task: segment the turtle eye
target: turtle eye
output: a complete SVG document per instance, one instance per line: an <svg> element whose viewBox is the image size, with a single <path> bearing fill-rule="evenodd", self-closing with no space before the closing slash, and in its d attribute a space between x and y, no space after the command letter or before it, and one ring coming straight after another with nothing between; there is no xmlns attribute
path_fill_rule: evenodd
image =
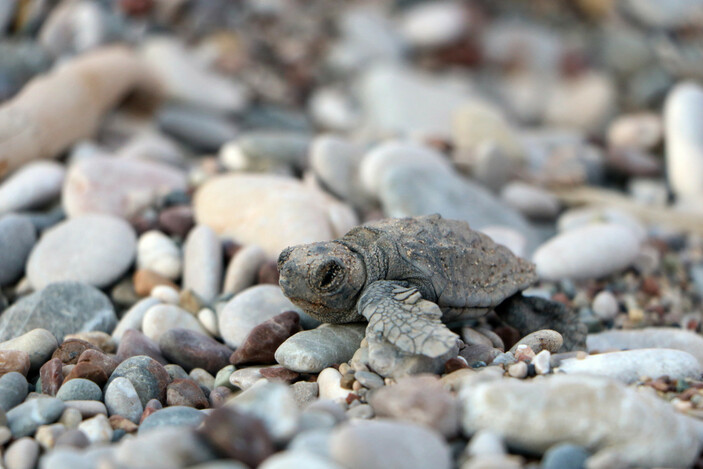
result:
<svg viewBox="0 0 703 469"><path fill-rule="evenodd" d="M330 260L323 265L318 272L319 272L318 278L320 279L319 284L320 289L325 290L329 289L337 283L337 279L342 276L342 269L340 265L334 260Z"/></svg>

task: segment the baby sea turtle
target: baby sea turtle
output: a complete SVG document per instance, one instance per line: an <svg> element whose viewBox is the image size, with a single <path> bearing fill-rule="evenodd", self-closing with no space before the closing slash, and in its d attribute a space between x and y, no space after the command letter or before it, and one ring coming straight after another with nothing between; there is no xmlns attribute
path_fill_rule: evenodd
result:
<svg viewBox="0 0 703 469"><path fill-rule="evenodd" d="M456 346L457 336L446 327L445 323L480 317L494 309L503 320L516 327L523 335L546 327L562 332L566 349L583 348L586 334L585 328L563 304L536 297L524 297L519 293L537 280L534 265L481 233L470 229L467 222L445 219L438 215L410 218L386 219L355 228L338 240L289 247L281 253L278 262L281 289L289 299L319 321L331 323L347 323L368 320L367 335L382 336L405 352L435 357L442 355Z"/></svg>

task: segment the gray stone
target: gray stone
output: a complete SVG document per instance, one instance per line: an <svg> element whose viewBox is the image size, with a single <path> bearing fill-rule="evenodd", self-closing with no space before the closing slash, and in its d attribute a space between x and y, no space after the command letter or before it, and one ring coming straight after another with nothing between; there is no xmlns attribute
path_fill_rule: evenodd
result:
<svg viewBox="0 0 703 469"><path fill-rule="evenodd" d="M218 460L220 461L215 461L199 464L192 466L188 466L188 469L248 469L248 466L236 461L228 460Z"/></svg>
<svg viewBox="0 0 703 469"><path fill-rule="evenodd" d="M332 458L342 466L372 469L418 469L431 467L441 469L449 469L452 465L449 447L440 434L417 424L380 419L370 420L355 420L339 427L333 432L330 444Z"/></svg>
<svg viewBox="0 0 703 469"><path fill-rule="evenodd" d="M158 343L162 335L167 331L174 328L189 329L207 335L207 332L194 315L183 309L177 306L168 304L157 304L149 309L145 314L142 323L142 330L145 336Z"/></svg>
<svg viewBox="0 0 703 469"><path fill-rule="evenodd" d="M24 274L25 264L30 252L36 241L36 233L33 225L27 217L13 214L0 217L0 265L2 265L2 269L0 269L0 286L5 286L13 284Z"/></svg>
<svg viewBox="0 0 703 469"><path fill-rule="evenodd" d="M236 140L225 145L220 152L220 159L227 169L235 171L258 171L269 172L280 167L290 167L302 170L307 166L308 150L310 143L310 136L301 133L265 130L266 131L249 131L239 136Z"/></svg>
<svg viewBox="0 0 703 469"><path fill-rule="evenodd" d="M50 359L53 353L58 347L58 343L56 337L48 330L41 328L36 328L28 332L13 339L0 343L0 350L19 350L29 353L31 370L34 371L38 370L44 363Z"/></svg>
<svg viewBox="0 0 703 469"><path fill-rule="evenodd" d="M278 453L266 459L259 467L262 469L292 469L305 467L307 469L342 469L342 467L333 461L311 452L305 451L286 450Z"/></svg>
<svg viewBox="0 0 703 469"><path fill-rule="evenodd" d="M259 269L267 260L266 253L257 245L252 244L243 247L236 252L229 263L226 272L223 289L223 293L237 294L242 291L256 284Z"/></svg>
<svg viewBox="0 0 703 469"><path fill-rule="evenodd" d="M105 287L117 281L131 265L136 253L136 235L133 229L125 220L109 215L90 214L67 220L53 227L44 233L30 255L27 265L27 276L34 289L41 289L54 282L65 281L83 282L98 287Z"/></svg>
<svg viewBox="0 0 703 469"><path fill-rule="evenodd" d="M700 378L703 369L700 363L690 354L679 350L663 349L638 349L590 355L583 359L573 358L562 360L559 366L559 370L568 374L585 374L609 377L628 383L633 383L644 377L657 378L665 375L673 379Z"/></svg>
<svg viewBox="0 0 703 469"><path fill-rule="evenodd" d="M162 365L153 359L149 357L141 355L132 357L125 360L114 370L107 384L108 387L116 378L121 377L127 378L133 385L138 395L143 406L145 406L150 399L156 399L165 403L166 389L170 379L168 374Z"/></svg>
<svg viewBox="0 0 703 469"><path fill-rule="evenodd" d="M326 458L330 458L330 447L331 433L329 428L315 428L313 429L299 432L290 443L288 446L288 450L310 452Z"/></svg>
<svg viewBox="0 0 703 469"><path fill-rule="evenodd" d="M207 303L213 302L219 293L222 279L223 261L223 251L219 238L211 228L205 225L198 225L190 231L184 246L183 279L183 288L194 292L198 295Z"/></svg>
<svg viewBox="0 0 703 469"><path fill-rule="evenodd" d="M295 400L299 407L299 408L303 408L312 402L317 398L319 390L317 382L310 382L300 381L293 384L291 388Z"/></svg>
<svg viewBox="0 0 703 469"><path fill-rule="evenodd" d="M351 359L365 335L366 324L324 324L313 330L299 332L288 339L276 350L275 357L277 362L285 367L294 371L306 373L316 373L332 365L346 362Z"/></svg>
<svg viewBox="0 0 703 469"><path fill-rule="evenodd" d="M55 335L60 342L66 334L84 331L96 331L110 332L114 327L117 321L114 309L109 299L99 290L88 284L76 282L56 282L18 301L0 316L0 340L5 341L26 333L36 328L45 328Z"/></svg>
<svg viewBox="0 0 703 469"><path fill-rule="evenodd" d="M87 379L79 378L75 378L63 383L57 392L56 397L64 401L75 400L91 400L102 401L102 392L99 386L95 383Z"/></svg>
<svg viewBox="0 0 703 469"><path fill-rule="evenodd" d="M0 409L4 411L8 411L23 402L28 393L28 383L26 379L21 373L15 372L10 372L0 377Z"/></svg>
<svg viewBox="0 0 703 469"><path fill-rule="evenodd" d="M458 354L458 346L441 356L433 358L423 355L410 354L403 351L383 338L379 339L367 336L368 346L360 348L355 354L351 362L353 367L356 361L365 365L383 377L398 378L404 376L425 373L441 374L447 359L456 358Z"/></svg>
<svg viewBox="0 0 703 469"><path fill-rule="evenodd" d="M590 352L626 349L659 348L664 348L684 351L694 356L703 367L703 337L694 332L682 329L659 327L651 327L642 329L630 330L614 330L588 335L587 340L587 347Z"/></svg>
<svg viewBox="0 0 703 469"><path fill-rule="evenodd" d="M161 303L158 299L151 297L147 297L134 304L120 319L112 334L113 339L119 344L122 337L126 330L131 329L141 330L143 318L147 311L153 306Z"/></svg>
<svg viewBox="0 0 703 469"><path fill-rule="evenodd" d="M161 130L183 142L205 151L216 151L227 142L235 139L238 133L238 128L226 118L218 114L184 106L169 105L158 112L157 119Z"/></svg>
<svg viewBox="0 0 703 469"><path fill-rule="evenodd" d="M155 428L149 432L141 433L135 438L126 439L118 445L114 457L118 467L139 468L143 469L154 468L180 468L216 459L216 455L212 451L190 428L166 426L168 427Z"/></svg>
<svg viewBox="0 0 703 469"><path fill-rule="evenodd" d="M566 443L561 443L550 448L544 455L540 465L541 469L584 469L586 466L586 461L590 455L588 451L582 446Z"/></svg>
<svg viewBox="0 0 703 469"><path fill-rule="evenodd" d="M486 381L475 381L462 387L459 396L463 409L462 422L464 432L469 435L485 428L503 435L508 446L517 450L532 453L542 453L557 443L573 443L590 449L595 452L588 462L589 467L621 467L625 466L664 467L687 467L696 459L700 445L694 426L686 417L677 414L671 405L657 397L653 392L642 392L611 379L583 376L552 375L547 377L526 381L500 378Z"/></svg>
<svg viewBox="0 0 703 469"><path fill-rule="evenodd" d="M78 410L82 417L84 419L92 417L98 415L98 414L107 415L107 410L103 402L95 400L71 400L69 401L64 401L67 408Z"/></svg>
<svg viewBox="0 0 703 469"><path fill-rule="evenodd" d="M186 427L197 427L204 419L206 414L192 407L178 406L171 406L159 410L150 415L142 421L139 427L139 434L141 435L157 428L169 426Z"/></svg>
<svg viewBox="0 0 703 469"><path fill-rule="evenodd" d="M377 389L383 387L385 384L383 378L376 374L371 372L361 370L363 371L357 371L354 375L355 379L364 387L370 389Z"/></svg>
<svg viewBox="0 0 703 469"><path fill-rule="evenodd" d="M61 188L64 180L65 170L62 164L52 161L36 161L26 165L14 173L0 184L0 214L11 212L16 212L36 208L48 203L60 196Z"/></svg>
<svg viewBox="0 0 703 469"><path fill-rule="evenodd" d="M312 169L325 187L340 198L348 201L356 207L367 207L370 203L370 198L363 190L359 176L359 167L364 154L364 148L352 142L330 135L322 135L315 138L312 144L310 152L310 162Z"/></svg>
<svg viewBox="0 0 703 469"><path fill-rule="evenodd" d="M104 401L107 409L110 416L115 415L120 415L137 424L139 423L143 411L143 407L140 398L131 382L127 378L119 377L113 380L106 388L104 397Z"/></svg>
<svg viewBox="0 0 703 469"><path fill-rule="evenodd" d="M41 456L39 463L39 469L95 469L104 460L110 461L114 460L115 451L113 447L105 445L95 445L85 450L81 450L74 448L57 448Z"/></svg>
<svg viewBox="0 0 703 469"><path fill-rule="evenodd" d="M11 410L7 412L8 425L12 432L13 438L18 438L26 436L31 436L39 426L49 424L55 422L61 415L65 407L64 402L57 398L47 397L29 400L15 407Z"/></svg>
<svg viewBox="0 0 703 469"><path fill-rule="evenodd" d="M263 380L256 383L248 389L230 399L226 405L254 415L262 420L274 440L280 443L292 437L298 425L299 411L292 393L288 386L281 383Z"/></svg>

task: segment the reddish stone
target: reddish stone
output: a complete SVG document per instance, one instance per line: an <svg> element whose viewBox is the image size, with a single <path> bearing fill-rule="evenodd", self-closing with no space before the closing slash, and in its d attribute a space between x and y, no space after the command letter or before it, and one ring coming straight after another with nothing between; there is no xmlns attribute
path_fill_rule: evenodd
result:
<svg viewBox="0 0 703 469"><path fill-rule="evenodd" d="M263 423L260 419L231 407L224 406L213 410L204 420L197 432L204 437L209 444L223 457L240 461L250 467L256 467L267 458L274 453L274 446L271 438Z"/></svg>
<svg viewBox="0 0 703 469"><path fill-rule="evenodd" d="M465 347L459 351L459 355L470 365L480 362L483 362L487 365L493 362L493 361L501 352L497 349L491 346L488 346L484 344L474 344Z"/></svg>
<svg viewBox="0 0 703 469"><path fill-rule="evenodd" d="M63 364L59 358L53 358L45 363L40 369L41 389L43 394L46 394L51 396L55 396L63 382Z"/></svg>
<svg viewBox="0 0 703 469"><path fill-rule="evenodd" d="M500 337L503 342L505 346L505 350L508 350L522 338L518 330L510 326L504 325L505 326L500 326L494 329L494 332Z"/></svg>
<svg viewBox="0 0 703 469"><path fill-rule="evenodd" d="M91 349L101 351L98 347L84 340L73 338L75 339L67 339L56 349L52 355L52 358L58 358L65 364L76 364L81 354L86 350Z"/></svg>
<svg viewBox="0 0 703 469"><path fill-rule="evenodd" d="M164 365L168 363L161 353L158 344L138 330L134 329L129 329L123 333L116 355L116 360L120 363L130 357L141 355L145 355Z"/></svg>
<svg viewBox="0 0 703 469"><path fill-rule="evenodd" d="M260 368L260 374L267 379L272 380L282 381L287 383L291 383L297 380L300 376L300 374L296 372L283 367L273 367L269 368Z"/></svg>
<svg viewBox="0 0 703 469"><path fill-rule="evenodd" d="M119 363L115 358L99 351L90 349L83 352L78 359L78 364L84 363L90 363L99 366L105 372L107 376L110 376Z"/></svg>
<svg viewBox="0 0 703 469"><path fill-rule="evenodd" d="M110 424L113 430L123 430L128 433L132 433L138 430L138 426L134 423L126 418L120 415L113 415L109 417Z"/></svg>
<svg viewBox="0 0 703 469"><path fill-rule="evenodd" d="M0 350L0 376L12 372L18 372L26 377L29 371L31 364L28 352L16 350Z"/></svg>
<svg viewBox="0 0 703 469"><path fill-rule="evenodd" d="M176 379L167 386L167 405L171 407L175 405L193 407L197 409L209 408L209 402L199 385L190 379Z"/></svg>
<svg viewBox="0 0 703 469"><path fill-rule="evenodd" d="M232 390L224 386L219 386L210 392L210 394L208 397L210 404L211 408L218 408L225 404L233 394Z"/></svg>
<svg viewBox="0 0 703 469"><path fill-rule="evenodd" d="M267 364L275 363L274 355L277 348L288 338L301 330L298 314L292 311L287 311L272 318L255 327L247 337L240 348L239 348L230 356L230 363L236 365L256 363Z"/></svg>
<svg viewBox="0 0 703 469"><path fill-rule="evenodd" d="M159 339L159 345L162 353L169 361L181 366L188 372L195 368L202 368L214 375L221 369L229 364L229 358L232 353L231 349L225 345L201 333L187 329L177 328L165 331Z"/></svg>
<svg viewBox="0 0 703 469"><path fill-rule="evenodd" d="M444 369L444 374L448 374L460 369L469 367L466 361L458 358L451 358L445 362Z"/></svg>
<svg viewBox="0 0 703 469"><path fill-rule="evenodd" d="M109 376L102 367L97 364L88 362L82 362L75 365L65 378L64 382L77 378L87 379L96 383L97 385L102 387L108 381Z"/></svg>
<svg viewBox="0 0 703 469"><path fill-rule="evenodd" d="M190 206L185 205L181 206L175 206L164 209L159 215L158 221L160 230L167 234L178 236L184 239L187 235L194 225L194 217L193 210Z"/></svg>
<svg viewBox="0 0 703 469"><path fill-rule="evenodd" d="M279 275L277 263L276 261L268 261L263 264L259 269L257 276L257 284L273 284L278 285L279 281Z"/></svg>
<svg viewBox="0 0 703 469"><path fill-rule="evenodd" d="M659 296L660 290L659 284L656 278L652 277L645 277L643 280L641 285L642 291L652 296Z"/></svg>
<svg viewBox="0 0 703 469"><path fill-rule="evenodd" d="M158 399L151 399L146 403L144 410L140 419L140 424L150 415L164 407Z"/></svg>

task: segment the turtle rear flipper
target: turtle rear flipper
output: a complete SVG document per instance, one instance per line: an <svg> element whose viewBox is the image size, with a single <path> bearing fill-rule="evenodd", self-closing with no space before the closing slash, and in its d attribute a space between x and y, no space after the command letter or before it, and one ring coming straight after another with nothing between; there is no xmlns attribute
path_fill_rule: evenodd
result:
<svg viewBox="0 0 703 469"><path fill-rule="evenodd" d="M500 319L519 330L521 337L541 329L554 329L563 336L563 351L586 350L586 343L587 329L586 325L580 322L576 313L570 310L562 303L538 297L527 296L517 293L504 301L494 308Z"/></svg>
<svg viewBox="0 0 703 469"><path fill-rule="evenodd" d="M456 346L458 336L449 330L441 321L442 313L439 307L434 303L424 299L416 288L408 287L406 283L382 280L375 282L366 289L358 302L358 312L368 320L367 335L381 335L405 352L433 357L438 357L448 352Z"/></svg>

